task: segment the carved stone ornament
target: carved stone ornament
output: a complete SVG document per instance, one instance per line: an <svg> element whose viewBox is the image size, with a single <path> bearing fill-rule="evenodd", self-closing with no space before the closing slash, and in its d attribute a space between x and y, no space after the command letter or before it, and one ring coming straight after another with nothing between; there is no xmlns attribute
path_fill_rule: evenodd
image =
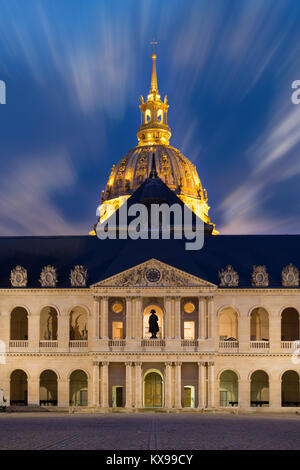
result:
<svg viewBox="0 0 300 470"><path fill-rule="evenodd" d="M185 286L216 287L210 283L157 260L152 259L126 271L113 276L97 284L100 286L127 287L157 287L155 286L164 287L187 287Z"/></svg>
<svg viewBox="0 0 300 470"><path fill-rule="evenodd" d="M291 264L290 264L282 269L282 285L286 287L294 287L299 286L299 271L296 267Z"/></svg>
<svg viewBox="0 0 300 470"><path fill-rule="evenodd" d="M47 265L49 266L44 267L41 273L39 281L42 287L55 287L57 283L57 277L56 270L53 266Z"/></svg>
<svg viewBox="0 0 300 470"><path fill-rule="evenodd" d="M73 287L77 286L82 287L86 286L87 276L87 270L81 265L77 265L71 270L70 275L70 280L71 284Z"/></svg>
<svg viewBox="0 0 300 470"><path fill-rule="evenodd" d="M252 286L255 287L268 287L269 283L269 281L268 274L266 270L266 266L255 266L254 264L253 268L252 279Z"/></svg>
<svg viewBox="0 0 300 470"><path fill-rule="evenodd" d="M220 282L220 287L237 287L239 283L239 276L232 266L228 265L227 267L218 273L219 274Z"/></svg>
<svg viewBox="0 0 300 470"><path fill-rule="evenodd" d="M18 265L13 269L11 270L10 281L12 286L15 287L26 287L27 283L27 270L24 268Z"/></svg>

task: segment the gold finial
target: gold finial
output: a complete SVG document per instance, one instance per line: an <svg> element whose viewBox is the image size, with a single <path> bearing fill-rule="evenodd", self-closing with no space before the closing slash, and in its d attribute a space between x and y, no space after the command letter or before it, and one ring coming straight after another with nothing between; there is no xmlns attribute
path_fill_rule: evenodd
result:
<svg viewBox="0 0 300 470"><path fill-rule="evenodd" d="M156 57L156 52L155 47L159 43L153 40L149 43L153 46L153 52L152 56L153 64L152 69L151 84L150 93L158 93L157 75L156 68L156 61L157 55Z"/></svg>

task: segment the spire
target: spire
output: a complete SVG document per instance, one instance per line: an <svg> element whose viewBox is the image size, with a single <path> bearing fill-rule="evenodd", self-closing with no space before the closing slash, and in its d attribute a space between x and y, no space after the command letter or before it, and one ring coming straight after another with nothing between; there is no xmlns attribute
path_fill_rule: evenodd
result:
<svg viewBox="0 0 300 470"><path fill-rule="evenodd" d="M153 40L150 44L153 45L153 49L152 60L153 60L152 69L151 84L150 93L158 93L157 75L156 68L156 60L157 56L155 51L155 47L158 43L157 42Z"/></svg>
<svg viewBox="0 0 300 470"><path fill-rule="evenodd" d="M171 136L171 132L167 122L167 114L169 106L167 102L167 96L162 102L158 89L157 81L156 62L157 55L156 54L155 47L158 43L152 40L153 50L152 58L153 62L152 67L151 86L150 91L147 97L147 101L144 101L142 95L140 98L141 124L137 133L139 144L139 146L148 145L169 145L169 140Z"/></svg>
<svg viewBox="0 0 300 470"><path fill-rule="evenodd" d="M153 152L152 157L152 162L150 176L151 179L154 179L158 177L156 166L155 158L155 154Z"/></svg>

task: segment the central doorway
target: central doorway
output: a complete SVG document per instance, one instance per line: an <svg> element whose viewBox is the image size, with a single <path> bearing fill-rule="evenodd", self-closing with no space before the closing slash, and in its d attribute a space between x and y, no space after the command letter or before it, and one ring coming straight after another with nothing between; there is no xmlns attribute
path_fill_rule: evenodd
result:
<svg viewBox="0 0 300 470"><path fill-rule="evenodd" d="M148 371L144 377L144 408L161 408L163 405L163 379L161 374L157 371Z"/></svg>

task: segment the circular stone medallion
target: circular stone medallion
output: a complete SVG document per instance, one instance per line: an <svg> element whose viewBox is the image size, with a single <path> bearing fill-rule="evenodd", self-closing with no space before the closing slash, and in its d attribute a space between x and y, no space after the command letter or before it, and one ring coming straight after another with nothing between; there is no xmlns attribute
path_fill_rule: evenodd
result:
<svg viewBox="0 0 300 470"><path fill-rule="evenodd" d="M161 279L161 275L160 271L154 268L153 268L146 270L146 279L150 282L152 283L157 282Z"/></svg>

